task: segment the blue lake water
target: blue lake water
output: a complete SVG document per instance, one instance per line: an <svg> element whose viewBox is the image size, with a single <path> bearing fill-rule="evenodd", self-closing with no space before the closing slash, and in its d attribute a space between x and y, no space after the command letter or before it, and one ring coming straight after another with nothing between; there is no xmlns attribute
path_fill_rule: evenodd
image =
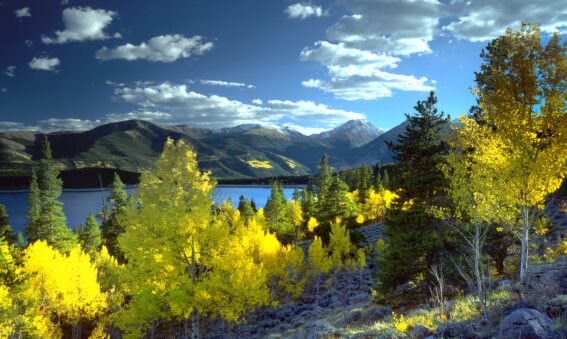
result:
<svg viewBox="0 0 567 339"><path fill-rule="evenodd" d="M85 221L89 213L97 214L102 208L102 202L106 200L110 190L91 189L64 190L60 200L64 203L64 210L67 217L67 224L71 227L76 227ZM214 197L216 203L231 199L234 205L237 206L240 195L244 196L255 201L258 208L264 207L270 194L271 186L222 186L220 185L215 188ZM10 224L15 231L23 231L26 223L27 205L27 200L28 192L24 190L10 191L0 191L0 203L6 206L10 219ZM284 187L284 195L289 199L292 195L294 187ZM135 191L136 187L129 187L126 192L131 193Z"/></svg>

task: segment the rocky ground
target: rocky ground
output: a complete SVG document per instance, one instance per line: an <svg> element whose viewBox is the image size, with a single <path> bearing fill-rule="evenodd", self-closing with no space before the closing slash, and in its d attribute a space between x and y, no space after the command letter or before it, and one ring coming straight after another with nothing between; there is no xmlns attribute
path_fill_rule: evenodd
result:
<svg viewBox="0 0 567 339"><path fill-rule="evenodd" d="M346 328L353 325L368 326L391 315L391 309L372 304L371 288L375 286L376 280L372 273L377 269L374 258L370 258L368 267L361 272L342 272L333 277L331 286L321 289L320 304L316 306L314 291L308 289L300 300L274 308L263 308L248 316L247 322L240 325L230 325L218 320L208 324L203 334L208 338L325 338L330 337L371 338L378 337L371 331L367 332L363 331L350 335ZM525 289L526 296L532 296L503 305L491 323L474 322L448 323L434 331L419 327L414 328L407 337L414 338L523 338L567 338L566 330L559 329L567 320L567 257L563 257L554 265L534 265L530 270L530 279ZM564 238L567 231L567 197L556 199L546 207L546 215L556 226L550 236L554 243ZM383 225L372 225L358 229L365 240L361 245L372 246L382 237ZM309 242L304 242L301 247L308 247Z"/></svg>

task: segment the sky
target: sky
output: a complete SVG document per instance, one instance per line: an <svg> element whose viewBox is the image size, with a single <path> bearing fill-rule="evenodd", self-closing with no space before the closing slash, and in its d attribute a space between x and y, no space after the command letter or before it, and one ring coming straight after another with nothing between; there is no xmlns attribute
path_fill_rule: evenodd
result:
<svg viewBox="0 0 567 339"><path fill-rule="evenodd" d="M306 134L319 132L353 119L365 119L385 131L403 122L405 113L412 113L416 101L425 99L431 90L435 90L441 110L453 117L466 113L475 100L470 91L481 62L480 53L490 40L503 33L508 27L517 28L522 21L539 23L544 34L567 32L567 0L311 0L300 2L292 0L96 0L0 0L0 130L84 130L106 123L128 119L143 119L162 124L187 124L199 127L218 128L250 123L290 127Z"/></svg>

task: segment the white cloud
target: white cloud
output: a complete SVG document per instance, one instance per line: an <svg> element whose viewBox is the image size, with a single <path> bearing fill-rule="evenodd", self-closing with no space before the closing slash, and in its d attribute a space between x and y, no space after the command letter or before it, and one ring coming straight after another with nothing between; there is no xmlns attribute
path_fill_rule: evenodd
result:
<svg viewBox="0 0 567 339"><path fill-rule="evenodd" d="M17 18L31 17L31 11L29 7L23 7L23 8L15 10L14 13Z"/></svg>
<svg viewBox="0 0 567 339"><path fill-rule="evenodd" d="M20 122L8 121L0 121L0 131L43 131L47 132L56 131L82 131L92 129L102 122L99 120L87 120L71 118L51 118L49 119L41 120L34 124L25 124Z"/></svg>
<svg viewBox="0 0 567 339"><path fill-rule="evenodd" d="M330 40L344 43L349 47L378 52L384 52L397 55L408 55L416 53L426 53L431 51L429 42L433 40L436 28L444 10L444 6L436 0L353 0L349 2L351 14L344 16L328 30L327 35Z"/></svg>
<svg viewBox="0 0 567 339"><path fill-rule="evenodd" d="M263 103L264 102L260 99L253 99L252 102L253 104L258 105L262 105Z"/></svg>
<svg viewBox="0 0 567 339"><path fill-rule="evenodd" d="M105 32L105 28L112 22L113 18L117 16L117 13L109 10L99 9L93 9L89 7L75 7L71 8L67 8L63 10L63 21L65 28L63 31L55 31L55 37L42 36L42 42L46 44L60 44L77 41L98 40L102 40L112 38ZM111 36L115 38L120 38L120 33L115 33Z"/></svg>
<svg viewBox="0 0 567 339"><path fill-rule="evenodd" d="M189 38L179 34L173 35L163 35L154 37L138 45L134 45L129 43L111 49L104 47L96 52L96 59L103 60L122 59L130 61L142 59L144 60L160 62L172 62L182 58L187 58L193 55L201 55L213 48L213 42L204 42L202 36L194 36Z"/></svg>
<svg viewBox="0 0 567 339"><path fill-rule="evenodd" d="M138 82L133 86L115 87L114 93L117 100L135 105L138 109L128 114L132 117L141 112L158 112L170 114L167 116L160 116L162 122L169 123L189 123L197 125L212 127L226 126L228 121L232 124L251 123L278 124L284 119L291 120L296 124L311 123L315 121L322 124L338 124L347 120L364 118L363 114L336 109L309 101L271 100L265 102L257 101L250 104L216 95L206 95L190 90L186 84L174 84L166 82L161 84L145 83ZM123 117L114 114L113 118Z"/></svg>
<svg viewBox="0 0 567 339"><path fill-rule="evenodd" d="M0 90L2 93L6 93L7 92L7 88L4 87L0 89Z"/></svg>
<svg viewBox="0 0 567 339"><path fill-rule="evenodd" d="M147 111L142 110L138 111L124 113L114 113L106 115L106 119L108 122L117 121L137 119L143 120L158 121L165 121L171 119L172 115L168 113L156 111Z"/></svg>
<svg viewBox="0 0 567 339"><path fill-rule="evenodd" d="M47 71L56 71L56 67L60 64L60 60L56 57L51 58L47 57L34 57L28 64L31 69Z"/></svg>
<svg viewBox="0 0 567 339"><path fill-rule="evenodd" d="M236 87L252 89L256 87L253 85L243 83L226 81L218 80L200 80L200 83L204 85L212 86L227 87Z"/></svg>
<svg viewBox="0 0 567 339"><path fill-rule="evenodd" d="M31 128L27 128L27 126L20 122L8 121L0 121L0 131L17 131L29 129L33 129Z"/></svg>
<svg viewBox="0 0 567 339"><path fill-rule="evenodd" d="M471 41L488 41L500 35L509 27L516 29L524 22L535 22L539 23L543 32L549 33L567 29L567 3L563 0L512 0L502 1L480 0L473 1L455 0L451 4L451 9L459 19L448 24L443 28L459 38Z"/></svg>
<svg viewBox="0 0 567 339"><path fill-rule="evenodd" d="M301 60L318 62L326 67L330 77L329 81L317 79L309 79L302 82L303 87L319 89L332 94L337 98L348 100L373 100L384 97L389 97L393 95L393 90L412 91L431 91L434 87L427 83L428 79L424 77L418 78L414 76L393 73L384 71L383 68L396 68L400 58L385 54L379 54L350 47L346 47L344 43L335 44L324 41L318 41L313 48L306 48L300 53Z"/></svg>
<svg viewBox="0 0 567 339"><path fill-rule="evenodd" d="M49 118L51 119L42 120L38 122L37 129L44 131L77 131L88 130L93 128L101 122L98 120L87 120L71 118Z"/></svg>
<svg viewBox="0 0 567 339"><path fill-rule="evenodd" d="M305 3L296 3L286 7L288 8L284 11L288 14L289 18L298 19L305 19L311 17L322 17L325 13L321 6L317 6Z"/></svg>
<svg viewBox="0 0 567 339"><path fill-rule="evenodd" d="M31 40L25 40L24 43L27 47L32 47L33 45L33 41Z"/></svg>
<svg viewBox="0 0 567 339"><path fill-rule="evenodd" d="M10 66L9 66L5 68L4 74L9 77L15 77L15 74L16 66L12 66L14 65Z"/></svg>

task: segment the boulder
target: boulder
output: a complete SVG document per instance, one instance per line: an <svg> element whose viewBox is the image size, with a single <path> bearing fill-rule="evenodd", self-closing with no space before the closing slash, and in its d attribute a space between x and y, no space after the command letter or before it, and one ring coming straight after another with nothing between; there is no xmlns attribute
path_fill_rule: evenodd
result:
<svg viewBox="0 0 567 339"><path fill-rule="evenodd" d="M423 339L425 338L431 333L429 329L424 326L420 325L416 325L411 331L410 333L410 337L413 339Z"/></svg>
<svg viewBox="0 0 567 339"><path fill-rule="evenodd" d="M547 264L533 265L529 267L526 276L526 280L524 284L524 291L527 297L534 296L543 296L554 297L558 295L563 295L567 294L567 256L563 255L556 262Z"/></svg>
<svg viewBox="0 0 567 339"><path fill-rule="evenodd" d="M503 319L501 324L498 338L537 339L548 339L553 338L553 333L552 329L553 321L545 315L534 309L522 308L514 311Z"/></svg>

